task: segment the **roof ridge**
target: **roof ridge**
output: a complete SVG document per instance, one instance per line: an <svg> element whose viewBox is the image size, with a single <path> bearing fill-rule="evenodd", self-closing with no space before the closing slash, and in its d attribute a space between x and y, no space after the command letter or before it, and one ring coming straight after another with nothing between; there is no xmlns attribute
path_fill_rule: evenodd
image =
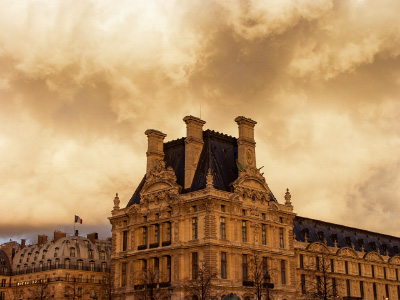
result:
<svg viewBox="0 0 400 300"><path fill-rule="evenodd" d="M209 129L203 131L203 135L215 137L219 138L228 142L236 141L237 139L237 138L230 135L213 130Z"/></svg>
<svg viewBox="0 0 400 300"><path fill-rule="evenodd" d="M372 231L364 229L339 224L325 221L321 220L304 217L298 215L294 218L296 219L300 219L309 220L315 222L317 222L332 226L340 227L346 229L350 229L362 232L366 234L382 236L389 238L398 239L400 239L400 237L395 236L377 232Z"/></svg>

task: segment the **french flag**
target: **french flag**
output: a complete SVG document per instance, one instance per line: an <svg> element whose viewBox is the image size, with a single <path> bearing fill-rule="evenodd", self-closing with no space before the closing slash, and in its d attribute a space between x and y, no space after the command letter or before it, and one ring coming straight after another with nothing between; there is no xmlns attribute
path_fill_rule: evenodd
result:
<svg viewBox="0 0 400 300"><path fill-rule="evenodd" d="M75 223L80 223L81 225L83 221L79 216L75 215Z"/></svg>

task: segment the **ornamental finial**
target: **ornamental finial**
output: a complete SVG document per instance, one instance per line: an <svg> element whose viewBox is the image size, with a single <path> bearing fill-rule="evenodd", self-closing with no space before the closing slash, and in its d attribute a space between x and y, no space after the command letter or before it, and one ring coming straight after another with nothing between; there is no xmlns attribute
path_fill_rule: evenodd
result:
<svg viewBox="0 0 400 300"><path fill-rule="evenodd" d="M285 205L291 205L291 195L288 188L286 189L285 198Z"/></svg>

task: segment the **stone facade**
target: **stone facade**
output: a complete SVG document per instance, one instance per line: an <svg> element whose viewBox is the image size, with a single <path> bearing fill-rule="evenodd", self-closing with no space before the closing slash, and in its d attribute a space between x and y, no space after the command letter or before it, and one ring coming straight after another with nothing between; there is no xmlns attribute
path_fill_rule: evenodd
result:
<svg viewBox="0 0 400 300"><path fill-rule="evenodd" d="M0 253L0 262L2 262L2 252L8 261L7 267L1 271L0 279L2 283L0 289L1 295L0 299L91 299L95 294L100 299L105 298L110 284L110 268L111 242L106 240L98 240L96 232L85 237L79 236L68 236L61 232L54 232L54 240L48 241L46 235L38 235L38 244L25 245L25 239L19 244L12 242L3 244Z"/></svg>
<svg viewBox="0 0 400 300"><path fill-rule="evenodd" d="M239 128L238 139L216 132L202 129L204 121L189 115L183 119L187 127L187 138L164 143L165 134L155 130L147 130L148 144L146 174L126 207L120 209L118 193L114 199L114 207L110 221L112 225L112 246L111 267L116 280L116 292L124 299L144 299L144 289L157 288L159 298L182 299L185 295L185 284L196 277L199 266L205 265L217 275L212 284L220 296L233 294L242 299L254 299L254 277L251 264L252 259L259 259L273 286L270 291L271 299L281 300L298 299L305 297L316 284L320 285L321 275L334 282L334 293L340 299L400 299L399 262L398 249L400 242L397 238L300 217L294 214L289 190L283 191L281 200L277 200L266 182L261 169L257 168L254 134L256 122L243 116L235 118ZM371 236L375 237L377 249L372 246ZM361 240L368 244L363 247Z"/></svg>

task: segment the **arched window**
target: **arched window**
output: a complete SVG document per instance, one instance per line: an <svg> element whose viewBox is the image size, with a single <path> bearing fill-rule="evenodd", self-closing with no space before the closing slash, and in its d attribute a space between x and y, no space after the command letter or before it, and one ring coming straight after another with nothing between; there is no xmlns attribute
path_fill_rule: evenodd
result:
<svg viewBox="0 0 400 300"><path fill-rule="evenodd" d="M55 268L58 269L59 267L59 259L56 259L55 262Z"/></svg>
<svg viewBox="0 0 400 300"><path fill-rule="evenodd" d="M47 270L50 270L51 268L51 260L48 260L47 263Z"/></svg>

